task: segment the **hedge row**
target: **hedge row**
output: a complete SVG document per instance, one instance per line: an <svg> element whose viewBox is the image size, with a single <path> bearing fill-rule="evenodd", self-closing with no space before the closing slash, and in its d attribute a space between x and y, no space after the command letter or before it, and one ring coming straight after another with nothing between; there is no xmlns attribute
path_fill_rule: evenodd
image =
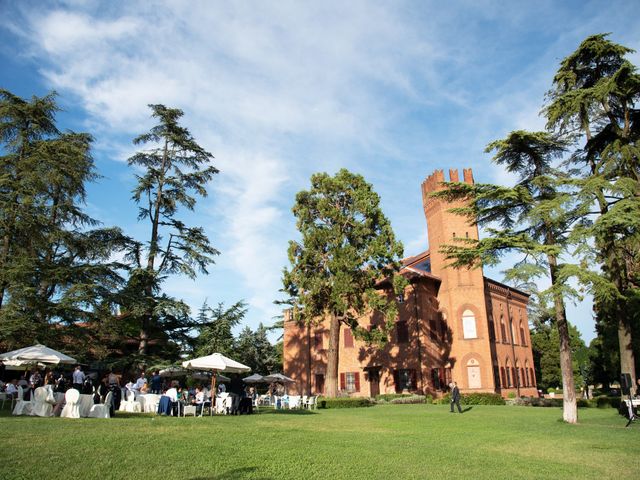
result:
<svg viewBox="0 0 640 480"><path fill-rule="evenodd" d="M506 403L504 399L499 394L487 393L473 393L469 394L461 394L460 403L466 405L505 405ZM449 404L451 398L449 392L440 399L438 403L443 404Z"/></svg>
<svg viewBox="0 0 640 480"><path fill-rule="evenodd" d="M426 397L423 395L409 395L398 398L392 399L387 403L396 404L422 404L426 403Z"/></svg>
<svg viewBox="0 0 640 480"><path fill-rule="evenodd" d="M373 399L366 397L348 397L328 398L320 397L317 402L318 408L332 409L341 408L350 408L369 407L375 405L375 401Z"/></svg>
<svg viewBox="0 0 640 480"><path fill-rule="evenodd" d="M614 396L600 396L593 399L577 399L577 404L578 408L619 408L621 401L620 397ZM553 398L522 397L509 402L509 404L523 406L546 407L563 407L563 399Z"/></svg>

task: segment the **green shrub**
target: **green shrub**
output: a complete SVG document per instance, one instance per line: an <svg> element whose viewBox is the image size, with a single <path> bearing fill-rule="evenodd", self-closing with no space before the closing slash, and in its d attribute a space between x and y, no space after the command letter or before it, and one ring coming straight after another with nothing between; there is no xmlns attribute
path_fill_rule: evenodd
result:
<svg viewBox="0 0 640 480"><path fill-rule="evenodd" d="M317 402L319 408L352 408L369 407L375 405L375 401L373 399L366 397L350 397L328 398L320 397Z"/></svg>
<svg viewBox="0 0 640 480"><path fill-rule="evenodd" d="M433 404L434 403L434 399L432 395L427 395L425 399L425 403L429 404Z"/></svg>
<svg viewBox="0 0 640 480"><path fill-rule="evenodd" d="M595 399L598 408L619 408L621 402L621 398L617 396L607 396L601 395L603 396L599 396Z"/></svg>
<svg viewBox="0 0 640 480"><path fill-rule="evenodd" d="M491 393L473 393L462 395L461 399L461 403L468 405L505 405L505 401L499 394Z"/></svg>
<svg viewBox="0 0 640 480"><path fill-rule="evenodd" d="M380 394L375 397L376 402L377 401L383 403L390 402L390 401L395 399L400 398L411 396L410 394Z"/></svg>
<svg viewBox="0 0 640 480"><path fill-rule="evenodd" d="M466 405L505 405L506 403L504 399L499 394L489 393L472 393L468 394L461 394L460 403ZM451 399L450 393L446 393L437 403L442 404L449 404Z"/></svg>
<svg viewBox="0 0 640 480"><path fill-rule="evenodd" d="M562 407L563 403L563 399L555 398L548 398L528 397L529 405L536 407Z"/></svg>
<svg viewBox="0 0 640 480"><path fill-rule="evenodd" d="M389 401L389 403L394 404L421 404L426 403L426 397L421 395L410 395L408 396L404 396L400 398L396 398Z"/></svg>
<svg viewBox="0 0 640 480"><path fill-rule="evenodd" d="M515 392L509 392L508 397L510 399L515 399L517 396Z"/></svg>

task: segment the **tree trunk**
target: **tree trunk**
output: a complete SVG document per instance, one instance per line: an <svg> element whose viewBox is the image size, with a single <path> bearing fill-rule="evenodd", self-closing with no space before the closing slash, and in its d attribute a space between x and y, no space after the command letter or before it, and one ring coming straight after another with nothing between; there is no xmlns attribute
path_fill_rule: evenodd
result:
<svg viewBox="0 0 640 480"><path fill-rule="evenodd" d="M154 273L155 264L155 260L158 250L159 224L159 219L163 197L163 188L168 159L168 140L165 139L162 163L161 168L161 176L158 182L158 189L154 207L154 212L149 214L152 215L152 228L149 254L146 267L150 274ZM140 355L147 355L148 338L149 334L148 330L152 322L153 315L150 311L144 313L142 320L140 334L140 339L138 351ZM149 283L145 288L145 295L150 299L153 295L153 286Z"/></svg>
<svg viewBox="0 0 640 480"><path fill-rule="evenodd" d="M338 391L338 374L339 352L339 341L341 324L335 312L331 317L330 323L329 338L326 379L326 396L332 398L337 397Z"/></svg>
<svg viewBox="0 0 640 480"><path fill-rule="evenodd" d="M618 320L618 336L620 355L620 365L621 373L630 373L633 382L631 394L638 394L633 390L636 388L635 381L636 377L635 366L635 360L632 348L632 337L628 326L623 321L620 308L616 308Z"/></svg>
<svg viewBox="0 0 640 480"><path fill-rule="evenodd" d="M553 292L554 301L555 319L559 335L560 353L560 363L563 387L563 420L568 423L577 423L578 419L577 410L577 403L576 399L570 338L563 299L561 293ZM554 255L549 255L548 258L550 269L552 286L557 286L557 260Z"/></svg>

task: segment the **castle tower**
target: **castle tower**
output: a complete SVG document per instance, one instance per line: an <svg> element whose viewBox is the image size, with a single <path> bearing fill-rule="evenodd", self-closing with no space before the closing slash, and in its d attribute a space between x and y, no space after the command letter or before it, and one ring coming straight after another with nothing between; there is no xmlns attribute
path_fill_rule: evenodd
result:
<svg viewBox="0 0 640 480"><path fill-rule="evenodd" d="M467 218L450 212L450 209L464 205L461 201L449 202L430 197L429 194L444 189L445 176L442 170L437 170L422 183L423 206L427 223L431 273L442 280L438 296L439 307L451 334L451 349L446 367L451 368L452 377L463 391L494 392L495 388L488 321L485 300L484 278L482 268L471 269L446 267L449 262L439 250L445 245L465 245L455 239L479 239L478 227L470 224ZM471 169L463 169L463 182L469 184L474 183ZM458 170L451 169L449 173L450 182L459 182Z"/></svg>

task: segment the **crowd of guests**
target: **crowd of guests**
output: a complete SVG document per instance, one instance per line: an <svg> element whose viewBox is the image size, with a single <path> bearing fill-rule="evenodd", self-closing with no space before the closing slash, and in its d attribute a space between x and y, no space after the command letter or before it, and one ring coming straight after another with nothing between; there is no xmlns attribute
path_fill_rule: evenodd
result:
<svg viewBox="0 0 640 480"><path fill-rule="evenodd" d="M211 393L207 387L200 384L187 386L181 385L178 380L162 377L157 370L148 375L142 370L137 377L129 376L129 381L123 384L123 375L111 370L107 371L101 378L96 372L87 375L79 364L71 373L46 368L42 373L36 368L7 382L0 381L0 392L5 392L14 398L18 396L18 387L22 387L24 400L30 400L34 390L42 386L47 386L54 392L64 393L71 388L78 390L81 394L94 395L94 403L102 403L109 392L112 392L112 414L119 409L128 392L133 392L134 397L151 393L167 397L172 411L176 414L182 408L187 405L194 405L200 415L202 408L211 407ZM230 413L250 413L257 397L256 389L252 386L245 386L240 379L233 378L228 391L225 383L218 384L217 394L225 393L238 399ZM277 394L278 390L276 386L270 386L270 393Z"/></svg>

